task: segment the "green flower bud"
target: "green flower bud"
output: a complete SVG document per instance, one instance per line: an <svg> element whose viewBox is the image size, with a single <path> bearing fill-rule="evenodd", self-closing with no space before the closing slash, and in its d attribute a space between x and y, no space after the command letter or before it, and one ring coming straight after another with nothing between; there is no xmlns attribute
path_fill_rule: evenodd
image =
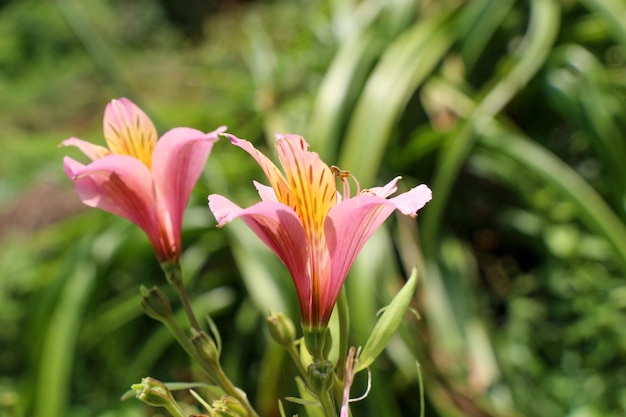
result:
<svg viewBox="0 0 626 417"><path fill-rule="evenodd" d="M327 360L316 360L314 363L310 364L307 370L307 374L309 385L313 392L319 397L323 395L332 387L334 380L334 373L332 363Z"/></svg>
<svg viewBox="0 0 626 417"><path fill-rule="evenodd" d="M320 360L325 359L330 351L332 344L332 339L330 331L327 327L321 328L308 328L304 327L303 329L305 346L306 346L307 350L314 360Z"/></svg>
<svg viewBox="0 0 626 417"><path fill-rule="evenodd" d="M142 295L141 306L147 315L159 321L166 321L173 316L170 300L156 287L153 287L148 290L145 286L141 286L140 291Z"/></svg>
<svg viewBox="0 0 626 417"><path fill-rule="evenodd" d="M203 331L197 332L199 331L192 330L193 334L191 341L195 348L197 352L200 359L206 363L215 363L219 362L220 353L215 343L211 337Z"/></svg>
<svg viewBox="0 0 626 417"><path fill-rule="evenodd" d="M233 397L228 396L224 396L219 399L213 402L212 405L213 410L221 417L248 417L248 413L239 401Z"/></svg>
<svg viewBox="0 0 626 417"><path fill-rule="evenodd" d="M270 335L279 345L286 347L291 346L295 340L295 327L292 321L283 313L272 313L267 319L267 324Z"/></svg>
<svg viewBox="0 0 626 417"><path fill-rule="evenodd" d="M130 387L135 391L136 398L149 405L153 406L169 408L175 401L170 391L162 382L150 377L142 378L141 384L134 384Z"/></svg>

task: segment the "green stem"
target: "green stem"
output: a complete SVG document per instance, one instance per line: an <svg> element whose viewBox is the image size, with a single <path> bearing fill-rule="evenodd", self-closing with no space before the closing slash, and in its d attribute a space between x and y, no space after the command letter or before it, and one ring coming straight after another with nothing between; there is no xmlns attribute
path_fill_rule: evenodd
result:
<svg viewBox="0 0 626 417"><path fill-rule="evenodd" d="M169 283L174 286L177 291L182 304L191 326L199 332L201 329L193 311L189 299L184 283L181 265L177 262L172 264L162 265L164 272Z"/></svg>
<svg viewBox="0 0 626 417"><path fill-rule="evenodd" d="M319 399L322 406L323 412L324 410L325 417L337 417L337 413L334 404L330 391L328 391L322 395L321 395Z"/></svg>
<svg viewBox="0 0 626 417"><path fill-rule="evenodd" d="M206 371L205 367L202 360L198 356L195 348L187 336L179 325L174 317L162 321L172 334L186 353L189 356L194 359L201 364L202 368ZM207 372L207 375L213 380L215 380L214 375Z"/></svg>
<svg viewBox="0 0 626 417"><path fill-rule="evenodd" d="M180 406L175 401L167 406L164 407L175 417L186 417L186 414Z"/></svg>
<svg viewBox="0 0 626 417"><path fill-rule="evenodd" d="M336 373L339 380L343 382L347 357L348 351L349 318L349 313L348 304L345 287L341 291L337 303L337 310L339 321L339 355L337 365L337 371Z"/></svg>
<svg viewBox="0 0 626 417"><path fill-rule="evenodd" d="M259 417L258 413L255 411L249 402L245 393L234 385L227 376L222 369L218 357L214 360L206 360L199 355L196 349L180 327L177 321L172 318L163 321L189 356L197 361L207 376L214 381L229 395L237 399L247 411L249 417ZM200 334L201 329L192 309L182 276L182 271L179 262L168 264L161 264L168 282L176 288L191 326Z"/></svg>
<svg viewBox="0 0 626 417"><path fill-rule="evenodd" d="M176 321L173 319L163 321L189 356L193 358L199 365L212 382L218 385L229 395L237 399L247 411L249 417L260 417L248 401L247 396L232 383L223 370L217 359L212 361L205 360L199 356L196 349L185 334Z"/></svg>
<svg viewBox="0 0 626 417"><path fill-rule="evenodd" d="M234 385L227 376L221 367L220 363L216 361L205 365L209 366L213 373L216 377L219 384L226 393L231 396L237 399L247 411L249 417L259 417L258 413L254 409L251 405L245 393Z"/></svg>
<svg viewBox="0 0 626 417"><path fill-rule="evenodd" d="M191 307L191 303L190 303L186 289L182 280L175 285L184 308L189 320L190 324L195 330L200 331L201 329L193 311Z"/></svg>
<svg viewBox="0 0 626 417"><path fill-rule="evenodd" d="M296 349L295 344L292 343L291 345L285 348L296 366L300 374L305 381L307 380L307 374L306 370L301 362L299 353Z"/></svg>

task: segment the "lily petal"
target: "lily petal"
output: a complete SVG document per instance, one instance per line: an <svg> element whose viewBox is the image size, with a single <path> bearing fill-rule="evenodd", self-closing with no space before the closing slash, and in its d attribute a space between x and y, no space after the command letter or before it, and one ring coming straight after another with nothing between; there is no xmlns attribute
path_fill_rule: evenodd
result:
<svg viewBox="0 0 626 417"><path fill-rule="evenodd" d="M267 201L278 202L276 195L272 187L267 186L257 182L253 180L253 183L258 192L260 197L262 201Z"/></svg>
<svg viewBox="0 0 626 417"><path fill-rule="evenodd" d="M387 198L388 197L397 191L397 182L403 177L397 176L391 181L383 187L374 187L363 191L364 194L373 194L383 198Z"/></svg>
<svg viewBox="0 0 626 417"><path fill-rule="evenodd" d="M256 235L275 253L288 269L293 279L302 309L309 305L311 293L309 279L306 266L308 261L307 241L300 220L293 210L281 203L264 201L247 208L243 209L221 195L213 194L209 196L209 206L218 222L218 228L237 218L241 218Z"/></svg>
<svg viewBox="0 0 626 417"><path fill-rule="evenodd" d="M64 157L64 168L66 173L74 183L77 194L83 203L125 218L136 224L145 231L159 255L166 251L164 240L171 240L170 238L160 239L161 233L157 216L157 203L152 192L152 180L150 172L141 162L129 156L123 155L112 155L106 158L99 159L86 166L68 157Z"/></svg>
<svg viewBox="0 0 626 417"><path fill-rule="evenodd" d="M72 137L61 142L60 146L75 146L85 154L89 159L94 160L98 159L111 154L110 150L104 147L97 145L91 143L74 137Z"/></svg>
<svg viewBox="0 0 626 417"><path fill-rule="evenodd" d="M429 187L424 184L421 184L404 193L390 199L389 199L401 213L413 217L417 217L417 211L425 206L432 198L432 192Z"/></svg>
<svg viewBox="0 0 626 417"><path fill-rule="evenodd" d="M308 151L309 144L299 135L278 135L276 142L279 158L284 169L289 187L297 203L294 208L303 222L305 229L310 234L322 233L324 220L329 210L336 202L336 180L329 167L322 161L317 153Z"/></svg>
<svg viewBox="0 0 626 417"><path fill-rule="evenodd" d="M331 209L325 224L326 237L332 261L332 277L333 287L332 292L338 294L345 278L356 257L371 236L391 214L396 209L405 215L416 216L418 210L424 206L432 197L432 192L426 185L422 184L396 197L388 199L375 195L364 194L341 202ZM398 177L380 190L389 189L390 183L394 189ZM381 195L387 195L386 191L381 191Z"/></svg>
<svg viewBox="0 0 626 417"><path fill-rule="evenodd" d="M389 216L393 211L395 207L391 201L377 196L367 195L360 195L343 201L331 209L325 223L325 234L330 255L332 268L330 281L331 285L330 292L336 299L348 273L357 256L367 241Z"/></svg>
<svg viewBox="0 0 626 417"><path fill-rule="evenodd" d="M136 158L141 161L150 169L152 156L158 137L156 129L149 117L137 106L125 97L112 101L106 106L103 124L105 139L109 148L113 154L124 155L128 155Z"/></svg>
<svg viewBox="0 0 626 417"><path fill-rule="evenodd" d="M225 135L230 139L231 143L241 148L250 154L254 158L261 168L270 182L270 184L274 190L276 196L279 201L291 207L295 207L287 181L281 172L272 161L254 147L249 141L235 137L234 135L229 134Z"/></svg>
<svg viewBox="0 0 626 417"><path fill-rule="evenodd" d="M218 139L218 134L223 132L226 128L222 127L214 131L206 134L198 130L189 128L175 128L165 133L158 141L152 157L152 171L159 200L163 202L170 217L173 236L180 236L181 232L183 214L193 189L204 167L213 145Z"/></svg>

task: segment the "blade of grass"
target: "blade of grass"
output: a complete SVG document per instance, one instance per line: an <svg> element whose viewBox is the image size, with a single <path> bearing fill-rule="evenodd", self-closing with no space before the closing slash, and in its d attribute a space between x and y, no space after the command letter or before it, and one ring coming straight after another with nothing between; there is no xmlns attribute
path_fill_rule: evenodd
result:
<svg viewBox="0 0 626 417"><path fill-rule="evenodd" d="M626 272L626 226L596 191L573 169L549 151L525 136L505 127L502 123L492 120L480 132L480 145L488 148L493 152L497 152L508 156L516 162L538 175L561 192L577 206L582 218L589 227L604 236L613 246L622 263L622 266ZM474 105L468 97L449 84L432 80L450 96L451 109L462 117L469 116Z"/></svg>
<svg viewBox="0 0 626 417"><path fill-rule="evenodd" d="M451 29L453 13L448 11L427 17L415 24L390 45L367 82L350 121L346 136L346 140L342 148L339 160L340 166L351 171L364 184L371 184L375 180L385 147L393 131L395 124L400 117L408 101L418 87L440 61L453 41Z"/></svg>
<svg viewBox="0 0 626 417"><path fill-rule="evenodd" d="M66 415L71 386L70 376L74 361L74 352L82 317L96 277L96 268L89 258L81 257L82 261L76 263L64 286L57 304L52 314L43 344L37 384L35 407L35 416L40 417L53 417Z"/></svg>
<svg viewBox="0 0 626 417"><path fill-rule="evenodd" d="M532 171L538 175L561 192L576 205L582 217L589 227L603 235L613 246L622 263L622 267L626 272L626 226L615 214L596 191L571 168L556 156L536 143L520 135L506 129L497 123L493 123L484 131L485 135L481 137L480 143L495 152L503 153L519 164Z"/></svg>
<svg viewBox="0 0 626 417"><path fill-rule="evenodd" d="M70 27L83 45L87 53L93 62L102 75L120 95L130 97L137 102L137 98L128 82L125 79L115 56L105 40L98 31L88 15L85 11L81 2L74 0L55 0L55 4Z"/></svg>
<svg viewBox="0 0 626 417"><path fill-rule="evenodd" d="M467 73L471 70L480 56L486 49L486 45L493 34L513 5L516 0L480 0L467 3L467 8L457 26L458 30L458 38L461 43L460 51Z"/></svg>
<svg viewBox="0 0 626 417"><path fill-rule="evenodd" d="M530 79L540 68L546 59L556 37L560 15L559 3L555 0L532 0L531 5L531 14L529 26L519 58L510 71L501 78L476 106L462 128L450 139L443 151L433 182L433 193L435 197L427 209L428 221L424 223L423 236L425 241L434 241L442 219L444 210L456 176L473 145L475 140L474 133L481 130L513 97Z"/></svg>
<svg viewBox="0 0 626 417"><path fill-rule="evenodd" d="M626 22L626 3L622 0L584 0L580 1L592 11L597 13L602 16L603 20L609 23L610 28L614 34L615 38L621 43L623 47L626 47L626 25L623 23Z"/></svg>
<svg viewBox="0 0 626 417"><path fill-rule="evenodd" d="M376 18L368 25L352 34L342 45L325 75L315 99L311 116L310 131L308 137L313 149L324 159L330 159L335 157L342 129L361 88L375 63L393 38L406 28L415 11L415 2L395 2L376 12Z"/></svg>

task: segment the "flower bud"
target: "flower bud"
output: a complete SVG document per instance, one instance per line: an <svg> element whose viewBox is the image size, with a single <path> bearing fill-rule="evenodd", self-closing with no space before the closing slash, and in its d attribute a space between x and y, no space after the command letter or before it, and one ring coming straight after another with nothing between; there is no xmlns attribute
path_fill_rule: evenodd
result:
<svg viewBox="0 0 626 417"><path fill-rule="evenodd" d="M330 351L332 343L332 339L330 331L327 327L319 328L308 328L304 327L303 329L305 345L309 353L313 358L315 360L325 359Z"/></svg>
<svg viewBox="0 0 626 417"><path fill-rule="evenodd" d="M248 417L248 413L239 401L233 397L228 396L224 396L219 399L220 400L216 400L212 403L212 407L218 416L223 417Z"/></svg>
<svg viewBox="0 0 626 417"><path fill-rule="evenodd" d="M334 375L332 363L327 360L317 360L310 364L307 370L307 374L309 385L313 392L319 397L323 395L332 387L334 380Z"/></svg>
<svg viewBox="0 0 626 417"><path fill-rule="evenodd" d="M291 346L295 340L295 327L293 323L283 312L279 313L273 313L266 319L269 332L272 339L282 346L287 347Z"/></svg>
<svg viewBox="0 0 626 417"><path fill-rule="evenodd" d="M211 337L203 331L196 331L192 330L193 334L191 341L195 348L199 358L206 363L216 363L219 361L220 353L215 343Z"/></svg>
<svg viewBox="0 0 626 417"><path fill-rule="evenodd" d="M135 397L149 405L169 408L175 401L170 391L162 382L150 377L142 378L141 384L132 384L131 389L135 391Z"/></svg>
<svg viewBox="0 0 626 417"><path fill-rule="evenodd" d="M147 315L159 321L166 321L173 316L170 300L156 287L153 287L148 290L145 286L141 286L140 291L142 295L141 306Z"/></svg>

